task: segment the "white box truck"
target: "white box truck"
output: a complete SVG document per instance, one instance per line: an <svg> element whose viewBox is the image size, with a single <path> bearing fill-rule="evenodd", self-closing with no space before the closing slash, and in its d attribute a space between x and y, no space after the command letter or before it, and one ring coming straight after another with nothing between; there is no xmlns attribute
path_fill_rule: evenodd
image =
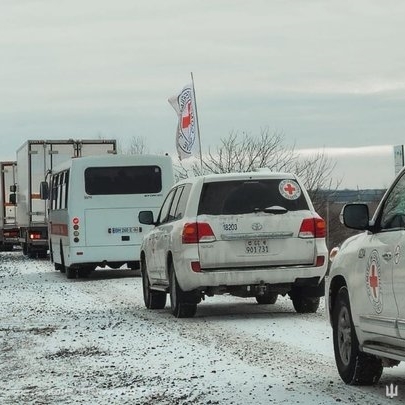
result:
<svg viewBox="0 0 405 405"><path fill-rule="evenodd" d="M17 165L16 161L0 161L0 202L1 206L0 215L0 251L9 251L13 250L14 246L19 244L19 240L18 238L19 232L16 220L15 188L16 186L16 175Z"/></svg>
<svg viewBox="0 0 405 405"><path fill-rule="evenodd" d="M16 151L17 171L16 201L17 205L16 215L19 232L19 243L22 247L24 255L31 257L46 257L48 250L48 209L46 201L40 199L40 183L44 181L51 172L54 167L73 158L85 156L108 154L116 154L116 140L78 140L68 139L66 140L28 140Z"/></svg>

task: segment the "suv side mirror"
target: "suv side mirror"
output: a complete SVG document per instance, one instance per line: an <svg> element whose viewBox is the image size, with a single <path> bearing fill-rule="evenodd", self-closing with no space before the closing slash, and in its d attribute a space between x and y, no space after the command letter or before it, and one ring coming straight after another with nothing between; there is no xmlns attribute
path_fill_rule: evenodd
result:
<svg viewBox="0 0 405 405"><path fill-rule="evenodd" d="M140 223L148 225L154 224L153 217L153 212L151 211L140 211L138 215L138 219Z"/></svg>
<svg viewBox="0 0 405 405"><path fill-rule="evenodd" d="M364 230L368 229L369 225L369 210L367 204L363 204L359 203L356 204L346 204L343 208L341 216L341 221L346 227L359 230Z"/></svg>
<svg viewBox="0 0 405 405"><path fill-rule="evenodd" d="M40 184L40 198L43 200L47 200L49 197L49 190L48 183L46 181L42 181Z"/></svg>

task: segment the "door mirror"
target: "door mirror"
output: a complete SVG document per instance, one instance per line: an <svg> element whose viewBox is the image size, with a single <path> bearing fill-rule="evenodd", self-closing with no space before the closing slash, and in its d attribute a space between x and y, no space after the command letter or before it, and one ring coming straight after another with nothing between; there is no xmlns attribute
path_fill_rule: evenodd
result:
<svg viewBox="0 0 405 405"><path fill-rule="evenodd" d="M139 222L143 224L150 225L154 224L153 217L153 212L151 211L140 211L138 217Z"/></svg>
<svg viewBox="0 0 405 405"><path fill-rule="evenodd" d="M367 204L356 203L358 204L346 204L343 208L341 215L341 221L346 227L354 229L363 230L368 229L369 225L369 210Z"/></svg>
<svg viewBox="0 0 405 405"><path fill-rule="evenodd" d="M44 181L40 183L40 198L43 200L47 200L49 197L49 190L48 183L45 181Z"/></svg>

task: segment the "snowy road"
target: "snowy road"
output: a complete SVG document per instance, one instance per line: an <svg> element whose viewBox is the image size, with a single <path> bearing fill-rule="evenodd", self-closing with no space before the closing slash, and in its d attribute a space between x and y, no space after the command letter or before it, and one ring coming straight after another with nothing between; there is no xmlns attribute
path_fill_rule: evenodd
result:
<svg viewBox="0 0 405 405"><path fill-rule="evenodd" d="M68 280L46 260L25 259L20 251L0 253L0 404L265 404L392 404L405 402L405 365L385 370L379 384L374 387L348 387L340 379L335 368L330 328L325 317L323 303L317 314L305 315L296 314L289 299L281 297L275 305L258 306L255 300L224 296L209 298L199 306L194 319L176 319L170 314L168 306L163 310L149 311L143 305L141 279L138 272L126 270L97 270L87 279ZM386 398L386 385L398 385L398 398Z"/></svg>

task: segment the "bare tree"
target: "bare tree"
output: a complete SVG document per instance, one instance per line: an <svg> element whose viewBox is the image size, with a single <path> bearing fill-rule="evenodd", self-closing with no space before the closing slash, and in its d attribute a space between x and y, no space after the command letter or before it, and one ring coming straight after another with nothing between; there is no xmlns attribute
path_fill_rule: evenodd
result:
<svg viewBox="0 0 405 405"><path fill-rule="evenodd" d="M317 196L316 192L326 189L330 191L332 184L331 175L336 165L323 152L319 152L314 155L303 158L299 153L295 152L295 146L285 146L283 133L271 133L267 127L261 131L259 136L255 137L243 132L241 137L238 133L233 132L226 138L220 139L220 144L213 152L210 147L201 164L195 161L190 169L196 175L211 173L221 173L253 171L259 168L268 168L273 171L295 172L303 181L307 189L311 192L313 197ZM180 162L179 178L188 177L188 169Z"/></svg>
<svg viewBox="0 0 405 405"><path fill-rule="evenodd" d="M332 161L323 151L304 158L299 156L292 166L289 167L289 171L296 173L303 181L318 212L325 210L329 200L333 200L334 196L334 192L339 186L342 181L338 180L333 184L332 175L336 165L336 162Z"/></svg>
<svg viewBox="0 0 405 405"><path fill-rule="evenodd" d="M146 145L145 138L140 136L137 137L133 136L130 142L129 147L126 152L128 154L134 155L135 154L144 154L149 153L148 149Z"/></svg>
<svg viewBox="0 0 405 405"><path fill-rule="evenodd" d="M286 148L282 143L283 139L283 135L279 133L270 134L268 130L263 130L258 138L256 138L244 132L240 138L238 132L233 132L226 138L221 139L221 144L212 151L210 147L208 152L205 156L201 166L196 163L193 166L193 171L196 175L210 173L218 173L241 172L251 171L261 167L266 167L276 170L282 170L285 163L292 154L294 148Z"/></svg>

